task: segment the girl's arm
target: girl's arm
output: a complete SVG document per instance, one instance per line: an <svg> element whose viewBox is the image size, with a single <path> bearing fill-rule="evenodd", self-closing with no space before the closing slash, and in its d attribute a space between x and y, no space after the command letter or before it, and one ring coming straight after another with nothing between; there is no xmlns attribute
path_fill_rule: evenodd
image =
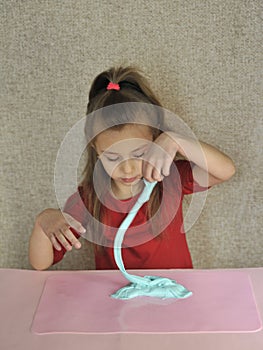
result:
<svg viewBox="0 0 263 350"><path fill-rule="evenodd" d="M178 138L172 140L177 143L178 152L196 165L193 168L193 176L200 186L206 187L215 185L228 180L235 174L235 166L231 158L211 145L201 141L197 141L189 139L176 137Z"/></svg>
<svg viewBox="0 0 263 350"><path fill-rule="evenodd" d="M30 238L29 247L29 260L33 268L40 270L44 270L48 268L52 265L54 258L53 247L60 251L62 246L68 251L72 250L72 244L78 249L82 246L79 241L70 229L70 227L74 228L76 231L84 233L86 231L80 223L67 213L63 213L58 209L54 209L50 208L43 211L37 216L33 230Z"/></svg>
<svg viewBox="0 0 263 350"><path fill-rule="evenodd" d="M150 181L161 181L163 177L169 175L171 164L177 152L195 164L193 168L193 177L198 184L205 187L212 186L227 180L233 176L235 172L235 167L233 161L228 156L209 144L191 139L182 137L171 131L162 133L155 141L154 143L161 147L156 148L152 148L148 155L147 163L144 164L143 172L146 179Z"/></svg>
<svg viewBox="0 0 263 350"><path fill-rule="evenodd" d="M48 269L52 265L54 257L52 244L49 238L48 238L39 224L36 219L30 239L29 246L29 260L32 267L37 270L43 270Z"/></svg>

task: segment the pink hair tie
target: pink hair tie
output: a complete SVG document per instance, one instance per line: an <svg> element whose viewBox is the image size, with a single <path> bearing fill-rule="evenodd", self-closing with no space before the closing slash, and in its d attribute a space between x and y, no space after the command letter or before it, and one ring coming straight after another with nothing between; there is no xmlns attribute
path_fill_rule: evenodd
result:
<svg viewBox="0 0 263 350"><path fill-rule="evenodd" d="M107 90L115 90L119 91L120 89L120 87L118 83L109 82L108 87L107 85Z"/></svg>

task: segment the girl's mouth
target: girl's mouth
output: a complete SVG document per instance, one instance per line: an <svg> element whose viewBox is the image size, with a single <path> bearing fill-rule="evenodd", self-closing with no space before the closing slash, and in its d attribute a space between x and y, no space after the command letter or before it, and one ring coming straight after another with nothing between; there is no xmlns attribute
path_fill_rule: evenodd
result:
<svg viewBox="0 0 263 350"><path fill-rule="evenodd" d="M122 181L126 183L131 183L138 179L138 177L133 177L131 178L121 178Z"/></svg>

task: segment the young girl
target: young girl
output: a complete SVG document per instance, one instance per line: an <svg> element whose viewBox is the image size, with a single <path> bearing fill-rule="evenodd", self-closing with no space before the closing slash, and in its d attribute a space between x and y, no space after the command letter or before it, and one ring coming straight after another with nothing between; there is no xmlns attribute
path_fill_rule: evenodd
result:
<svg viewBox="0 0 263 350"><path fill-rule="evenodd" d="M164 129L165 121L160 102L139 70L132 67L117 67L103 72L96 77L90 89L85 131L88 140L87 149L87 161L83 179L79 186L78 191L69 198L62 212L58 209L46 209L37 216L29 244L29 257L31 265L38 270L44 270L61 260L67 251L71 251L73 246L77 249L82 248L78 238L85 233L88 225L93 221L92 235L88 238L94 242L95 263L97 269L116 269L113 253L113 242L117 229L138 198L144 186L143 178L151 182L158 181L148 202L143 205L126 233L127 240L122 253L124 264L127 269L148 269L193 268L183 227L182 202L184 195L199 191L204 191L213 186L231 178L235 172L234 164L230 158L212 146L200 141L196 143L193 139L177 134L174 130ZM131 119L126 107L133 103L136 107ZM157 108L149 114L146 107ZM174 159L177 153L185 159ZM99 229L100 222L104 229ZM96 176L93 175L96 167ZM86 212L92 215L87 217Z"/></svg>

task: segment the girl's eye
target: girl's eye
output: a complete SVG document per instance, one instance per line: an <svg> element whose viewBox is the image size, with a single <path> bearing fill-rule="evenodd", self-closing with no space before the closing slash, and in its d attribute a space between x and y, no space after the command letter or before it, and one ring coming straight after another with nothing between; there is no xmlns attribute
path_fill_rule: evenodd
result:
<svg viewBox="0 0 263 350"><path fill-rule="evenodd" d="M118 160L119 158L120 157L114 158L112 158L106 157L107 160L113 162Z"/></svg>
<svg viewBox="0 0 263 350"><path fill-rule="evenodd" d="M136 158L140 158L144 155L144 151L143 153L136 155L133 156Z"/></svg>

